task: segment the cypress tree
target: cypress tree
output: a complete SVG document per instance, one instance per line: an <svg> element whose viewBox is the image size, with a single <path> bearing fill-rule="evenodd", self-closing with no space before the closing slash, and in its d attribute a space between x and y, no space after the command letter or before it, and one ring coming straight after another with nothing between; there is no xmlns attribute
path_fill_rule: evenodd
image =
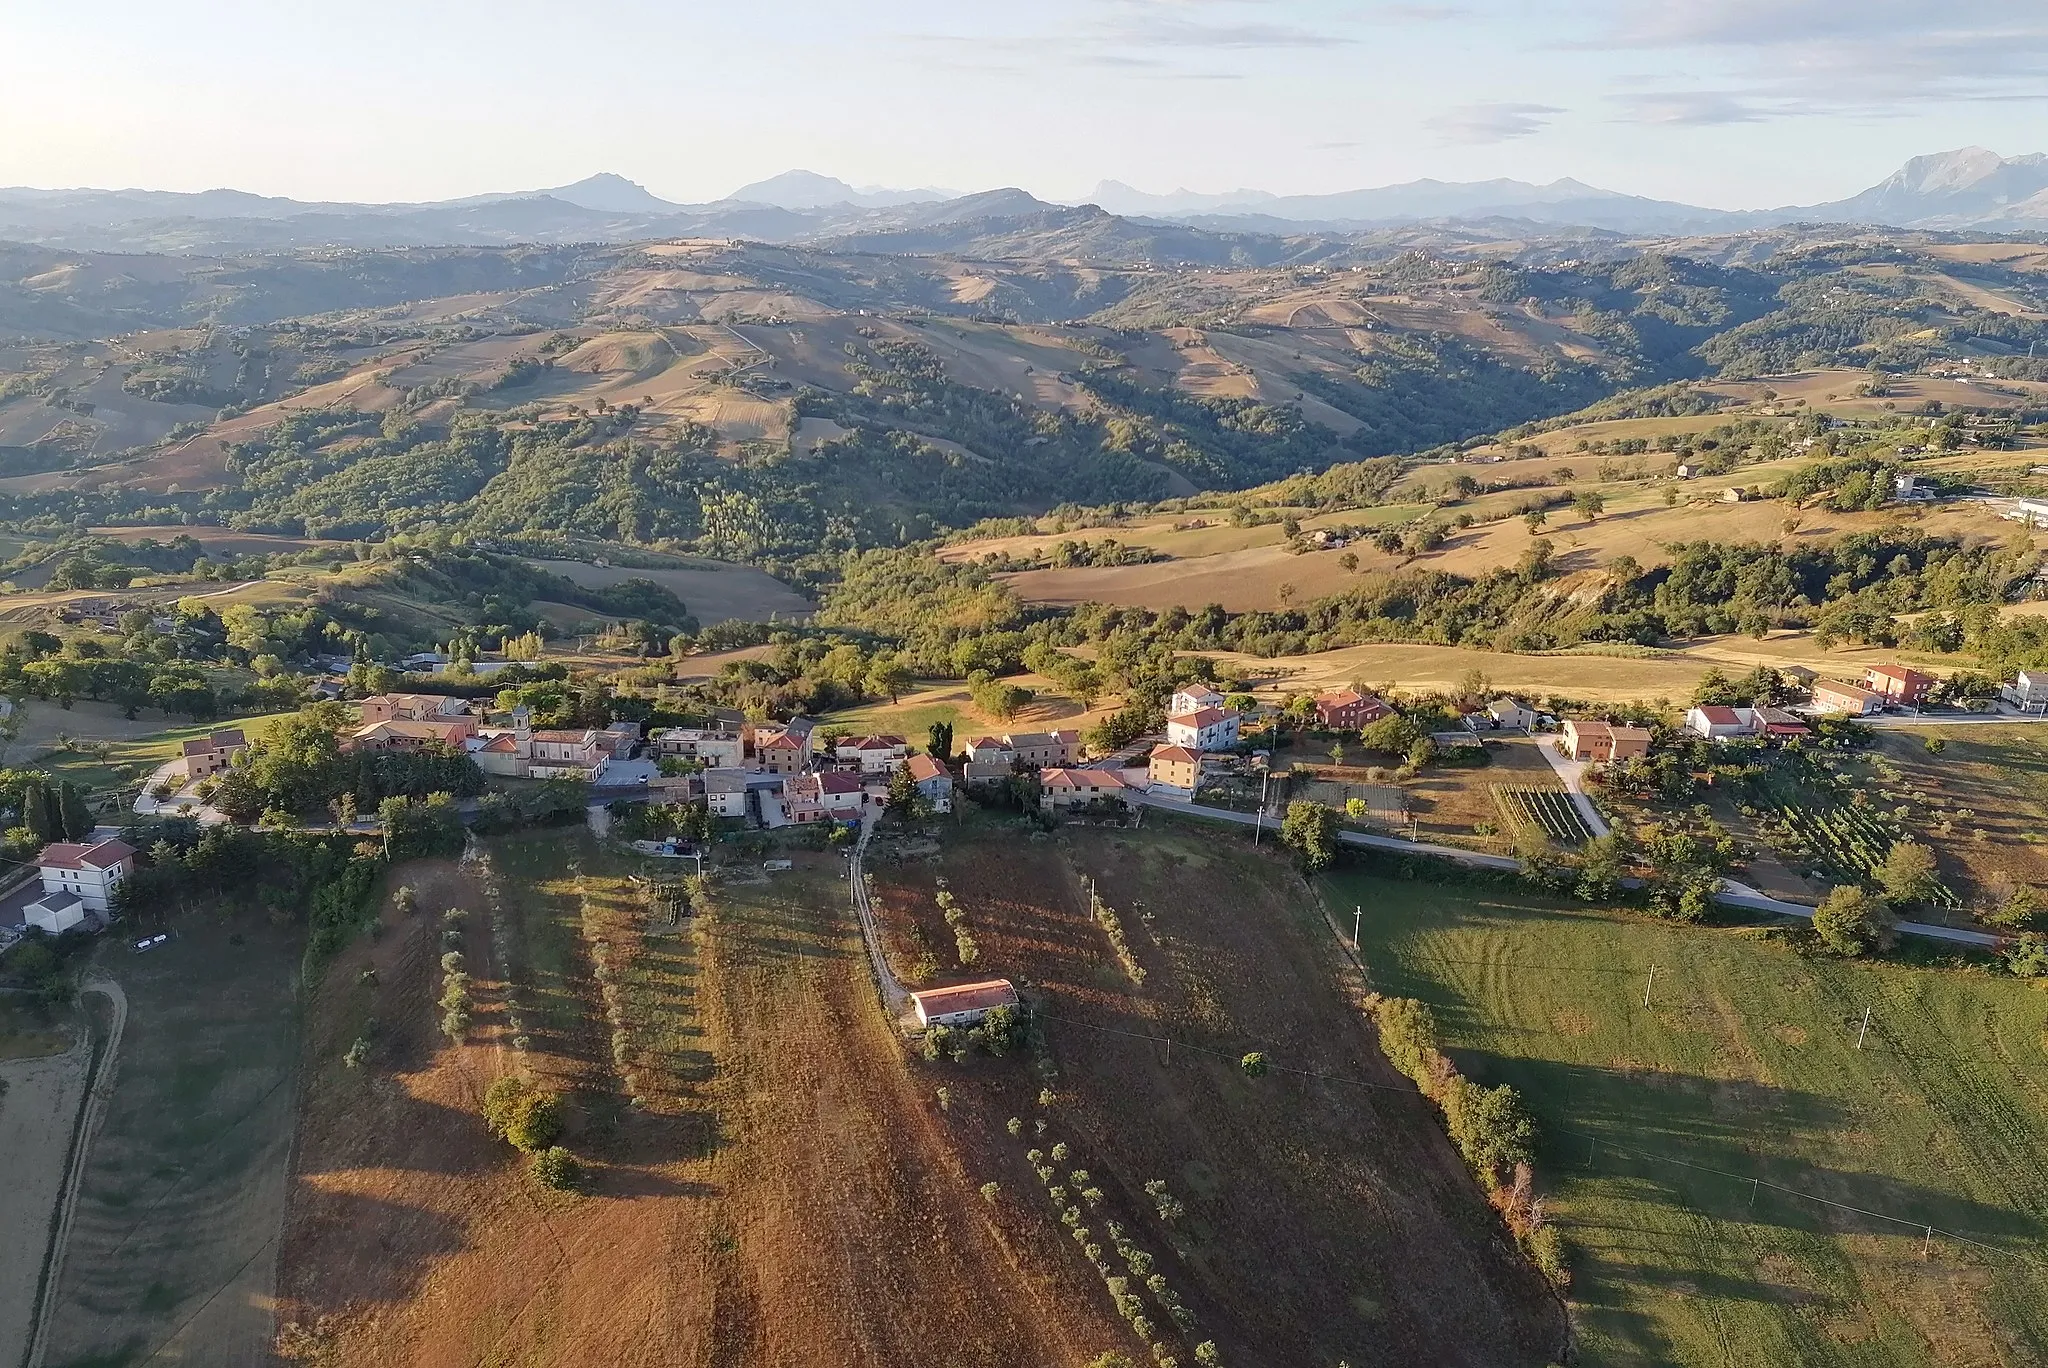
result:
<svg viewBox="0 0 2048 1368"><path fill-rule="evenodd" d="M77 841L85 839L95 826L95 821L80 789L75 785L67 781L60 785L57 796L57 802L63 830L67 839Z"/></svg>
<svg viewBox="0 0 2048 1368"><path fill-rule="evenodd" d="M41 781L30 781L22 789L22 824L28 828L39 843L47 843L57 838L62 826L51 819L51 807Z"/></svg>

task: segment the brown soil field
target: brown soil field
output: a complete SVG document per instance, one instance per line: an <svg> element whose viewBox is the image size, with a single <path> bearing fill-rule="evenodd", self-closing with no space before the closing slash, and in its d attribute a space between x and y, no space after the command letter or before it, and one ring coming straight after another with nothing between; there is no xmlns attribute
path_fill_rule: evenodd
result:
<svg viewBox="0 0 2048 1368"><path fill-rule="evenodd" d="M753 567L705 560L674 567L642 568L592 565L584 562L547 560L530 562L537 567L587 587L605 587L636 578L649 580L679 595L693 616L706 626L728 620L766 621L774 614L785 620L806 619L816 606L788 586Z"/></svg>
<svg viewBox="0 0 2048 1368"><path fill-rule="evenodd" d="M909 968L931 946L943 982L965 978L934 897L941 877L959 901L980 951L973 975L1003 974L1025 985L1036 1017L1035 1077L1019 1077L1000 1060L930 1066L930 1077L949 1091L951 1127L1000 1168L1000 1188L1053 1221L1023 1150L1069 1145L1056 1169L1082 1168L1103 1195L1083 1221L1125 1224L1196 1318L1187 1340L1213 1339L1227 1364L1541 1364L1561 1355L1563 1313L1509 1243L1435 1122L1377 1054L1321 912L1287 864L1193 832L1112 833L1071 829L1028 844L1009 832L948 840L938 862L879 863L876 882L893 954ZM1145 980L1135 989L1089 912L1084 876L1116 911ZM1171 1225L1157 1217L1143 1185L1158 1178L1188 1208ZM1263 1050L1275 1068L1264 1078L1247 1079L1237 1061L1246 1050ZM1183 1364L1190 1350L1169 1326L1165 1337ZM1021 1137L1007 1135L1008 1117L1023 1121ZM1094 1277L1077 1252L1072 1266Z"/></svg>
<svg viewBox="0 0 2048 1368"><path fill-rule="evenodd" d="M43 1272L51 1220L60 1195L86 1077L87 1045L82 1032L72 1031L71 1047L51 1056L0 1058L0 1081L7 1085L0 1106L0 1153L7 1156L7 1181L0 1184L0 1229L10 1233L0 1252L0 1362L19 1364L24 1358L33 1330L34 1307ZM11 1033L4 1038L27 1049L32 1045L24 1036Z"/></svg>
<svg viewBox="0 0 2048 1368"><path fill-rule="evenodd" d="M488 865L440 863L407 870L425 910L341 956L310 1005L303 1127L280 1291L291 1340L334 1364L816 1365L940 1363L1077 1367L1119 1339L1106 1303L1092 1308L1051 1232L1024 1225L974 1191L988 1174L969 1170L947 1137L954 1127L878 1009L834 856L800 856L797 871L725 886L681 928L651 922L625 866L574 834L493 841ZM569 1096L564 1141L587 1165L581 1190L558 1194L536 1187L477 1117L477 1098L491 1079L522 1066ZM478 1011L466 1042L450 1048L434 1030L440 907L470 908L464 938ZM616 1066L593 950L604 943L629 1062ZM369 1068L349 1071L337 1059L371 1014L381 1022Z"/></svg>
<svg viewBox="0 0 2048 1368"><path fill-rule="evenodd" d="M255 1368L272 1363L272 1293L294 1119L294 1073L297 1052L296 979L303 937L294 929L251 917L228 924L199 912L179 919L174 940L141 957L128 952L124 936L102 942L98 964L121 984L129 1005L110 1101L89 1155L67 1241L46 1360L50 1365L168 1362Z"/></svg>
<svg viewBox="0 0 2048 1368"><path fill-rule="evenodd" d="M1923 833L1941 857L1942 873L1971 906L1994 906L2021 885L2048 893L2048 843L2042 840L2039 816L2048 797L2048 728L2037 724L1978 725L1879 732L1876 749L1901 771L1901 783L1885 786L1905 795L1916 810L1915 827L1941 820L1941 814L1965 810L1972 815L1954 822L1950 834ZM1925 742L1938 737L1944 746L1938 755L1928 752Z"/></svg>
<svg viewBox="0 0 2048 1368"><path fill-rule="evenodd" d="M1542 739L1514 734L1485 735L1490 762L1480 766L1433 766L1398 786L1405 795L1418 839L1506 851L1512 842L1504 836L1482 837L1474 829L1479 822L1501 826L1501 816L1490 791L1499 785L1564 792L1563 784L1538 749ZM1323 779L1342 785L1395 784L1391 777L1371 778L1370 770L1375 767L1391 771L1401 758L1364 751L1354 735L1345 742L1345 765L1332 765L1327 741L1305 739L1276 753L1276 764L1312 764Z"/></svg>

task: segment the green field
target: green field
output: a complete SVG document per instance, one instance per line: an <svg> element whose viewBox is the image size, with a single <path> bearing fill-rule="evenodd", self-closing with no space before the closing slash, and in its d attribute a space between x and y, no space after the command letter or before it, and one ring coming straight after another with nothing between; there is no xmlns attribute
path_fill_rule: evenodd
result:
<svg viewBox="0 0 2048 1368"><path fill-rule="evenodd" d="M277 719L291 714L277 713L225 719L168 728L134 736L96 735L92 718L79 717L72 748L51 750L31 760L16 759L14 763L44 770L92 790L118 788L138 783L162 763L178 756L183 741L204 737L217 730L240 729L251 743L261 738ZM104 758L83 748L102 740L107 748Z"/></svg>
<svg viewBox="0 0 2048 1368"><path fill-rule="evenodd" d="M1538 1180L1573 1251L1575 1325L1586 1365L2042 1363L2048 1346L2048 997L2023 982L1985 971L1846 963L1805 953L1791 930L1693 928L1520 897L1338 875L1322 885L1327 904L1365 908L1363 949L1375 989L1432 1003L1459 1063L1478 1080L1520 1088L1544 1127ZM1855 1042L1866 1005L1874 1010L1863 1050Z"/></svg>

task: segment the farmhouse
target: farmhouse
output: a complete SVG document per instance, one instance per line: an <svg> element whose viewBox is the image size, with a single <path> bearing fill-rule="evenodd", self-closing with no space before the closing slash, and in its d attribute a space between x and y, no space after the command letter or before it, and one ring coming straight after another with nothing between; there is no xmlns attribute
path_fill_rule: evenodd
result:
<svg viewBox="0 0 2048 1368"><path fill-rule="evenodd" d="M1627 725L1572 719L1564 724L1562 743L1565 753L1575 760L1596 763L1611 763L1647 755L1652 735L1647 729Z"/></svg>
<svg viewBox="0 0 2048 1368"><path fill-rule="evenodd" d="M708 810L715 816L743 820L758 820L763 806L778 806L786 782L782 775L734 768L719 768L706 770L702 776L703 790Z"/></svg>
<svg viewBox="0 0 2048 1368"><path fill-rule="evenodd" d="M1199 711L1204 708L1222 708L1225 703L1225 696L1205 684L1189 683L1181 686L1170 698L1167 708L1168 714L1181 714Z"/></svg>
<svg viewBox="0 0 2048 1368"><path fill-rule="evenodd" d="M964 781L971 784L997 782L1008 778L1015 768L1016 752L1001 737L982 737L968 742L967 759L963 773Z"/></svg>
<svg viewBox="0 0 2048 1368"><path fill-rule="evenodd" d="M722 729L667 728L654 731L649 742L658 756L700 760L707 768L722 767L740 768L744 765L744 741L739 732Z"/></svg>
<svg viewBox="0 0 2048 1368"><path fill-rule="evenodd" d="M441 722L466 716L470 710L465 699L451 696L419 694L384 694L363 699L359 705L362 723L369 724L394 720Z"/></svg>
<svg viewBox="0 0 2048 1368"><path fill-rule="evenodd" d="M213 732L210 736L186 741L181 745L187 780L205 779L230 767L236 755L249 749L244 734L239 728Z"/></svg>
<svg viewBox="0 0 2048 1368"><path fill-rule="evenodd" d="M1813 704L1817 711L1846 713L1852 716L1867 716L1882 712L1885 705L1884 696L1871 690L1833 680L1816 680L1812 686Z"/></svg>
<svg viewBox="0 0 2048 1368"><path fill-rule="evenodd" d="M904 737L892 735L877 735L855 738L846 738L839 741L833 752L839 761L856 763L863 774L886 774L905 759L908 749Z"/></svg>
<svg viewBox="0 0 2048 1368"><path fill-rule="evenodd" d="M1349 689L1318 695L1312 702L1319 726L1333 730L1357 730L1388 715L1392 710L1385 703L1374 696Z"/></svg>
<svg viewBox="0 0 2048 1368"><path fill-rule="evenodd" d="M90 845L75 843L52 843L44 848L36 860L45 894L73 897L88 911L106 914L120 885L134 869L136 850L121 840L109 839Z"/></svg>
<svg viewBox="0 0 2048 1368"><path fill-rule="evenodd" d="M1202 755L1200 751L1170 745L1156 747L1148 756L1149 786L1154 789L1164 788L1193 796L1200 784Z"/></svg>
<svg viewBox="0 0 2048 1368"><path fill-rule="evenodd" d="M911 993L916 1016L921 1026L970 1026L980 1023L990 1011L998 1007L1014 1008L1020 1003L1016 990L1008 980L999 979L927 990Z"/></svg>
<svg viewBox="0 0 2048 1368"><path fill-rule="evenodd" d="M1079 730L1065 729L1052 732L1020 733L1009 734L1003 738L1015 755L1015 759L1022 764L1041 767L1071 765L1079 759L1082 750Z"/></svg>
<svg viewBox="0 0 2048 1368"><path fill-rule="evenodd" d="M1801 738L1811 735L1811 729L1795 714L1774 706L1759 706L1753 709L1741 710L1750 714L1754 731L1767 739L1781 741Z"/></svg>
<svg viewBox="0 0 2048 1368"><path fill-rule="evenodd" d="M475 731L473 719L464 718L447 721L422 721L395 719L363 725L351 734L345 748L363 751L415 751L437 747L460 750Z"/></svg>
<svg viewBox="0 0 2048 1368"><path fill-rule="evenodd" d="M1868 668L1865 673L1864 687L1882 696L1890 703L1903 706L1918 706L1926 695L1939 681L1936 677L1899 665L1881 665Z"/></svg>
<svg viewBox="0 0 2048 1368"><path fill-rule="evenodd" d="M1504 697L1491 702L1484 711L1484 715L1490 717L1495 727L1506 729L1533 730L1538 721L1538 714L1515 699Z"/></svg>
<svg viewBox="0 0 2048 1368"><path fill-rule="evenodd" d="M1216 751L1231 749L1238 743L1241 718L1236 712L1211 707L1185 714L1169 716L1166 727L1166 738L1169 744L1195 750Z"/></svg>
<svg viewBox="0 0 2048 1368"><path fill-rule="evenodd" d="M918 792L930 805L934 812L951 813L953 804L953 778L947 767L931 756L921 754L908 757L905 766Z"/></svg>
<svg viewBox="0 0 2048 1368"><path fill-rule="evenodd" d="M1045 769L1041 777L1040 805L1043 810L1058 811L1099 801L1121 805L1128 787L1119 772L1109 770L1056 768Z"/></svg>
<svg viewBox="0 0 2048 1368"><path fill-rule="evenodd" d="M2023 712L2034 713L2048 712L2048 671L2019 671L2013 683L2001 685L2000 696L2006 703Z"/></svg>
<svg viewBox="0 0 2048 1368"><path fill-rule="evenodd" d="M810 754L809 736L785 731L770 733L763 731L757 733L756 755L760 768L773 773L786 775L798 773L805 768Z"/></svg>
<svg viewBox="0 0 2048 1368"><path fill-rule="evenodd" d="M770 827L792 824L807 824L848 815L843 811L849 796L844 788L828 791L826 780L851 780L854 786L851 791L851 815L856 816L864 797L858 776L847 772L794 775L785 781L780 791L779 803L774 794L763 790L760 800L763 822Z"/></svg>
<svg viewBox="0 0 2048 1368"><path fill-rule="evenodd" d="M1747 710L1727 706L1703 705L1691 708L1685 715L1684 725L1686 729L1710 740L1731 739L1754 735L1753 720L1743 715Z"/></svg>

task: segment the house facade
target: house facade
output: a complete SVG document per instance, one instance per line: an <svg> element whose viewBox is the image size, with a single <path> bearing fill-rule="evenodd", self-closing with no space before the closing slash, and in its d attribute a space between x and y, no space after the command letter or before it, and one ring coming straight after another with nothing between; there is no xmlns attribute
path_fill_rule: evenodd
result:
<svg viewBox="0 0 2048 1368"><path fill-rule="evenodd" d="M1346 689L1316 696L1312 703L1319 727L1331 730L1357 730L1390 714L1391 708L1378 698L1355 690Z"/></svg>
<svg viewBox="0 0 2048 1368"><path fill-rule="evenodd" d="M1717 705L1701 705L1689 709L1684 718L1684 728L1710 740L1743 738L1754 734L1753 721L1743 715L1747 710Z"/></svg>
<svg viewBox="0 0 2048 1368"><path fill-rule="evenodd" d="M1047 811L1060 811L1100 801L1122 805L1129 787L1117 771L1054 767L1044 771L1041 776L1040 807Z"/></svg>
<svg viewBox="0 0 2048 1368"><path fill-rule="evenodd" d="M465 743L475 732L474 719L465 717L446 721L419 721L407 719L393 719L367 724L356 729L349 738L347 748L356 750L398 752L425 750L440 747L457 750L466 750Z"/></svg>
<svg viewBox="0 0 2048 1368"><path fill-rule="evenodd" d="M756 758L760 768L772 773L787 775L799 773L806 767L810 754L810 742L807 734L780 731L772 734L757 732Z"/></svg>
<svg viewBox="0 0 2048 1368"><path fill-rule="evenodd" d="M115 893L135 867L136 849L117 839L109 839L93 844L53 843L43 848L36 861L45 895L67 895L78 900L88 911L104 914L110 910Z"/></svg>
<svg viewBox="0 0 2048 1368"><path fill-rule="evenodd" d="M1539 718L1537 712L1515 699L1503 697L1490 703L1484 711L1484 715L1491 718L1493 725L1498 728L1531 731L1537 726Z"/></svg>
<svg viewBox="0 0 2048 1368"><path fill-rule="evenodd" d="M905 766L915 787L934 812L950 813L953 807L954 785L953 777L947 767L931 756L922 754L908 757Z"/></svg>
<svg viewBox="0 0 2048 1368"><path fill-rule="evenodd" d="M700 760L707 768L743 768L745 763L745 747L743 738L738 731L721 729L669 728L655 731L649 739L657 756Z"/></svg>
<svg viewBox="0 0 2048 1368"><path fill-rule="evenodd" d="M1180 746L1167 745L1154 748L1148 757L1148 786L1153 789L1165 788L1193 797L1200 784L1202 755L1200 751Z"/></svg>
<svg viewBox="0 0 2048 1368"><path fill-rule="evenodd" d="M1197 712L1205 708L1221 708L1225 706L1225 696L1208 685L1199 683L1189 683L1182 686L1172 695L1168 703L1167 711L1170 715Z"/></svg>
<svg viewBox="0 0 2048 1368"><path fill-rule="evenodd" d="M977 1025L996 1007L1017 1008L1020 999L1009 980L992 980L914 992L911 996L916 1017L921 1025L958 1027Z"/></svg>
<svg viewBox="0 0 2048 1368"><path fill-rule="evenodd" d="M1066 729L1050 732L1012 733L1003 738L1013 753L1016 761L1029 766L1048 767L1073 765L1079 758L1082 749L1079 730Z"/></svg>
<svg viewBox="0 0 2048 1368"><path fill-rule="evenodd" d="M1591 763L1611 763L1647 755L1652 734L1644 728L1601 721L1571 719L1564 724L1562 743L1566 754L1574 760Z"/></svg>
<svg viewBox="0 0 2048 1368"><path fill-rule="evenodd" d="M846 738L839 741L834 749L834 757L843 763L855 764L863 774L887 774L907 757L908 745L903 737L892 735L877 735L855 738Z"/></svg>
<svg viewBox="0 0 2048 1368"><path fill-rule="evenodd" d="M1869 716L1881 713L1885 705L1885 696L1874 691L1834 680L1816 680L1811 687L1814 707L1820 711L1846 714L1853 717Z"/></svg>
<svg viewBox="0 0 2048 1368"><path fill-rule="evenodd" d="M1165 727L1168 744L1198 751L1219 751L1233 749L1238 743L1241 719L1236 712L1216 708L1206 708L1193 713L1170 716Z"/></svg>
<svg viewBox="0 0 2048 1368"><path fill-rule="evenodd" d="M602 733L591 729L577 730L535 730L528 733L527 776L534 779L573 778L596 782L611 757Z"/></svg>
<svg viewBox="0 0 2048 1368"><path fill-rule="evenodd" d="M224 729L206 737L185 741L181 748L187 779L193 781L206 779L224 771L232 765L235 756L249 749L241 729Z"/></svg>
<svg viewBox="0 0 2048 1368"><path fill-rule="evenodd" d="M1868 668L1865 673L1864 688L1881 695L1889 704L1916 708L1939 681L1937 677L1899 665L1881 665Z"/></svg>
<svg viewBox="0 0 2048 1368"><path fill-rule="evenodd" d="M465 699L451 696L419 694L385 694L363 699L359 705L362 722L366 724L395 720L440 722L467 716L471 711Z"/></svg>
<svg viewBox="0 0 2048 1368"><path fill-rule="evenodd" d="M2018 673L2014 682L2000 686L2000 696L2003 701L2020 711L2028 713L2048 713L2048 672L2022 670Z"/></svg>

